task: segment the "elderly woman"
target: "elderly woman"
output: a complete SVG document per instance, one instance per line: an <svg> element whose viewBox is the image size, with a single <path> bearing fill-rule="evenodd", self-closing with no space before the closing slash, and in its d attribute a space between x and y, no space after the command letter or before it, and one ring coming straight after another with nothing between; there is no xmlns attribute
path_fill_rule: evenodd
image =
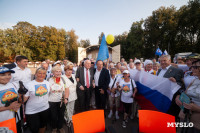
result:
<svg viewBox="0 0 200 133"><path fill-rule="evenodd" d="M18 112L18 116L19 114L19 109L21 105L22 104L18 103L18 91L17 91L19 87L18 86L18 85L13 83L9 83L9 82L11 78L11 73L14 73L14 71L9 69L5 67L0 67L0 100L1 98L0 107L0 122L13 118L15 118L15 112ZM16 121L18 126L17 127L18 132L20 132L20 122L17 118Z"/></svg>
<svg viewBox="0 0 200 133"><path fill-rule="evenodd" d="M121 100L125 109L123 122L122 123L122 127L125 128L126 128L126 127L128 120L128 115L132 104L134 100L133 98L134 98L137 91L136 85L134 80L130 79L130 74L128 70L124 70L123 73L124 79L121 79L119 83L119 85L117 82L118 90L122 92L121 95Z"/></svg>
<svg viewBox="0 0 200 133"><path fill-rule="evenodd" d="M50 112L51 118L51 122L53 130L52 133L56 133L57 132L57 128L61 133L64 133L65 132L63 128L64 118L65 105L68 101L68 99L69 93L68 88L65 87L64 82L61 78L62 70L60 66L54 66L52 69L53 77L49 79L50 89L49 96Z"/></svg>
<svg viewBox="0 0 200 133"><path fill-rule="evenodd" d="M151 61L152 60L146 59L144 63L144 65L145 71L151 74L153 73L153 62Z"/></svg>
<svg viewBox="0 0 200 133"><path fill-rule="evenodd" d="M154 76L155 74L156 76L156 73L160 67L160 64L157 62L153 63Z"/></svg>
<svg viewBox="0 0 200 133"><path fill-rule="evenodd" d="M192 69L193 75L197 77L188 85L188 86L185 92L190 99L191 99L190 103L186 103L181 101L180 99L180 95L179 94L176 98L176 101L177 105L182 106L182 105L184 106L184 110L187 109L189 110L191 115L190 118L190 123L191 121L194 125L194 127L193 128L189 128L188 131L190 133L199 133L200 131L200 59L197 59L199 60L193 62L191 67Z"/></svg>
<svg viewBox="0 0 200 133"><path fill-rule="evenodd" d="M75 76L76 75L72 74L73 70L73 65L67 65L66 67L65 65L64 72L65 70L65 75L62 76L64 80L66 83L66 88L69 89L69 94L67 108L66 106L68 116L66 116L67 121L69 124L72 120L72 116L74 111L75 100L77 99L76 87L77 83L75 77Z"/></svg>
<svg viewBox="0 0 200 133"><path fill-rule="evenodd" d="M35 76L35 80L31 81L26 84L26 87L28 90L24 97L24 100L27 101L26 106L25 112L26 116L27 123L32 133L44 133L48 120L48 113L49 105L48 101L50 88L49 86L49 82L45 80L46 74L46 70L43 68L38 68L36 71Z"/></svg>

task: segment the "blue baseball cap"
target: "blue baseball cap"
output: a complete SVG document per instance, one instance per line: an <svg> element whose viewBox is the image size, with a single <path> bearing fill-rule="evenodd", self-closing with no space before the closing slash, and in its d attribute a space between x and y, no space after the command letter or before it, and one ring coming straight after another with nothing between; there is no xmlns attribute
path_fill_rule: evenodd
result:
<svg viewBox="0 0 200 133"><path fill-rule="evenodd" d="M15 71L11 70L6 67L0 67L0 74L2 74L8 72L15 73Z"/></svg>

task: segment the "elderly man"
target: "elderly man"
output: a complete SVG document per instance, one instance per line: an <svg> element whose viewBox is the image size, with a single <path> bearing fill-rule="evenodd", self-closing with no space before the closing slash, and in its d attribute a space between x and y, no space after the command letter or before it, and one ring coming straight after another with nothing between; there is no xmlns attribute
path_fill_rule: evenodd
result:
<svg viewBox="0 0 200 133"><path fill-rule="evenodd" d="M85 111L89 110L89 107L91 95L91 91L93 88L94 70L95 69L91 68L91 61L88 59L84 61L84 67L82 67L78 68L76 75L77 83L77 92L79 103L80 103L81 111Z"/></svg>
<svg viewBox="0 0 200 133"><path fill-rule="evenodd" d="M171 56L169 55L162 55L160 58L160 62L161 68L158 70L157 75L161 77L168 78L169 78L170 81L175 82L181 86L182 87L183 87L183 83L182 81L183 75L183 71L180 69L176 68L172 66L171 65ZM176 105L175 101L175 97L183 90L181 89L175 93L173 99L172 98L172 103L169 110L168 109L168 113L175 116L176 117L177 117L180 110L180 108Z"/></svg>
<svg viewBox="0 0 200 133"><path fill-rule="evenodd" d="M52 71L48 70L49 65L44 61L43 63L42 61L41 67L45 69L47 71L45 80L48 80L51 76L51 72Z"/></svg>

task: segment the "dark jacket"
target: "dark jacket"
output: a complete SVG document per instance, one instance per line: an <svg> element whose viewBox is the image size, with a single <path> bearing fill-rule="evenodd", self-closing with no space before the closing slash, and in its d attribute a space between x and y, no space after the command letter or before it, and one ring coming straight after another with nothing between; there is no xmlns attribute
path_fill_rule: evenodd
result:
<svg viewBox="0 0 200 133"><path fill-rule="evenodd" d="M85 85L85 80L87 79L84 79L84 67L81 67L77 69L76 76L74 77L79 78L79 81L77 81L77 85L78 89L82 84L83 88ZM94 69L92 68L89 69L90 73L90 88L94 86L93 85L92 83L94 82L92 82L94 79Z"/></svg>
<svg viewBox="0 0 200 133"><path fill-rule="evenodd" d="M102 69L99 77L98 86L99 87L103 89L105 92L107 90L110 82L110 78L109 71L107 69L103 68ZM95 70L94 74L96 72L96 68Z"/></svg>

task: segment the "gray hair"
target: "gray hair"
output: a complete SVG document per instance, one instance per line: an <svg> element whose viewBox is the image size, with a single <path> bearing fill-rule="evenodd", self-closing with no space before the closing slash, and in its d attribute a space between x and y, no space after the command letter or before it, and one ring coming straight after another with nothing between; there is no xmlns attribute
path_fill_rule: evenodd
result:
<svg viewBox="0 0 200 133"><path fill-rule="evenodd" d="M125 66L121 66L120 69L121 70L122 69L126 70L126 67Z"/></svg>
<svg viewBox="0 0 200 133"><path fill-rule="evenodd" d="M88 60L89 61L90 61L91 64L91 61L88 59L84 61L84 66Z"/></svg>
<svg viewBox="0 0 200 133"><path fill-rule="evenodd" d="M171 60L171 56L169 55L163 55L159 58L168 58L166 59Z"/></svg>

